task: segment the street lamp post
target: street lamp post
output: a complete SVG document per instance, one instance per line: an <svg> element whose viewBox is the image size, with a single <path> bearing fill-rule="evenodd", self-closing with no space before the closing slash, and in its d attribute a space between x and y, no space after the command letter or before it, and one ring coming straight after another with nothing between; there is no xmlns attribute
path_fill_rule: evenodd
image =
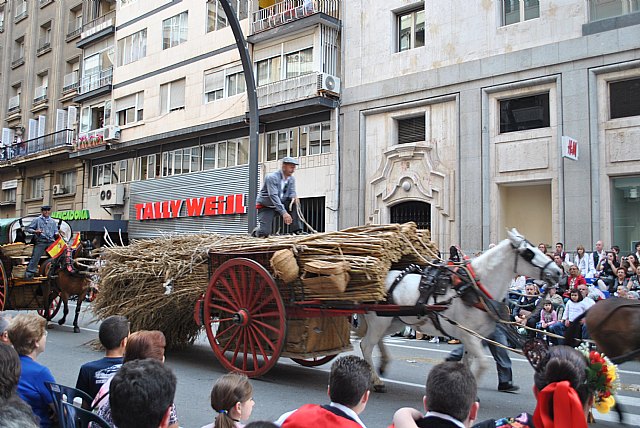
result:
<svg viewBox="0 0 640 428"><path fill-rule="evenodd" d="M249 141L250 145L249 158L249 190L247 206L248 206L248 232L251 233L256 226L257 222L257 213L255 208L255 204L257 197L258 173L258 152L259 130L259 117L257 95L252 63L245 38L242 32L238 18L228 0L216 0L219 1L226 15L235 38L237 47L240 55L246 86L247 95L249 107Z"/></svg>

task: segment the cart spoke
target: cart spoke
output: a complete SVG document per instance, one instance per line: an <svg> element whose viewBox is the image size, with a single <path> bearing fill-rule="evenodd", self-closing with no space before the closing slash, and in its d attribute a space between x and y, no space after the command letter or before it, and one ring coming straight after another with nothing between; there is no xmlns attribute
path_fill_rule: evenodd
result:
<svg viewBox="0 0 640 428"><path fill-rule="evenodd" d="M242 270L242 267L238 267L236 268L228 270L228 278L231 288L232 296L236 299L237 303L240 307L244 306L245 301L242 295L242 291L240 290L238 276L239 270Z"/></svg>
<svg viewBox="0 0 640 428"><path fill-rule="evenodd" d="M261 337L262 341L258 341L258 345L263 355L266 355L264 349L261 345L261 343L264 343L268 345L271 350L275 350L276 346L272 340L260 329L256 327L253 327L257 334Z"/></svg>
<svg viewBox="0 0 640 428"><path fill-rule="evenodd" d="M259 354L257 356L254 351L254 361L258 361L258 357L261 355L265 362L265 364L269 362L269 356L265 349L262 345L262 343L255 333L256 329L252 327L252 334L254 335L256 343L258 347Z"/></svg>
<svg viewBox="0 0 640 428"><path fill-rule="evenodd" d="M223 293L221 289L214 287L215 288L211 291L217 295L215 297L222 299L225 303L227 303L232 310L235 311L239 308L233 300L233 296L229 296L229 294ZM228 283L225 283L224 279L220 278L218 282L226 288L228 288Z"/></svg>
<svg viewBox="0 0 640 428"><path fill-rule="evenodd" d="M208 305L208 308L215 309L216 309L222 312L232 314L236 313L236 311L232 310L227 307L223 306L222 305L210 302Z"/></svg>
<svg viewBox="0 0 640 428"><path fill-rule="evenodd" d="M264 293L264 283L261 277L258 277L255 283L257 286L256 290L252 294L251 298L247 306L249 308L253 308L256 304L262 297Z"/></svg>
<svg viewBox="0 0 640 428"><path fill-rule="evenodd" d="M275 303L275 296L272 294L267 296L263 296L263 300L256 306L255 307L251 307L251 310L255 312L259 312L266 306L272 303Z"/></svg>
<svg viewBox="0 0 640 428"><path fill-rule="evenodd" d="M248 287L247 277L249 273L249 269L246 267L242 267L242 269L239 269L239 277L238 288L241 295L242 301L246 307L246 303L251 297Z"/></svg>
<svg viewBox="0 0 640 428"><path fill-rule="evenodd" d="M280 332L280 329L275 326L262 322L263 321L254 320L254 324L261 327L272 331L278 333Z"/></svg>
<svg viewBox="0 0 640 428"><path fill-rule="evenodd" d="M233 326L229 328L234 328L234 331L230 338L226 344L223 349L221 349L223 355L228 350L232 343L233 343L237 341L237 337L241 329L237 326L233 325Z"/></svg>
<svg viewBox="0 0 640 428"><path fill-rule="evenodd" d="M230 326L221 331L218 331L218 332L215 336L217 340L219 337L223 337L226 333L237 327L235 324L231 324ZM232 336L229 340L233 339L233 334Z"/></svg>

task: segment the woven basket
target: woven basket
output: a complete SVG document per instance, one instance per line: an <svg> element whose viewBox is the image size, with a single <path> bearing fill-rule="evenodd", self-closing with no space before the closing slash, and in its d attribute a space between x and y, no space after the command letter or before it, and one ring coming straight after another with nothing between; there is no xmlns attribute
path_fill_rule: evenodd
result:
<svg viewBox="0 0 640 428"><path fill-rule="evenodd" d="M344 292L350 279L349 273L345 272L334 275L328 275L308 276L309 272L305 272L302 277L302 282L305 289L309 292L328 295L333 294L339 294Z"/></svg>
<svg viewBox="0 0 640 428"><path fill-rule="evenodd" d="M18 265L13 267L11 273L13 278L24 278L26 272L27 266L25 265Z"/></svg>
<svg viewBox="0 0 640 428"><path fill-rule="evenodd" d="M297 279L299 275L299 268L294 255L292 251L288 249L284 249L275 252L270 261L271 266L276 277L280 278L285 283L290 283Z"/></svg>
<svg viewBox="0 0 640 428"><path fill-rule="evenodd" d="M26 244L22 243L12 243L14 244L9 244L1 246L0 249L5 256L10 257L24 257L22 256L30 257L33 249L33 245Z"/></svg>
<svg viewBox="0 0 640 428"><path fill-rule="evenodd" d="M314 273L320 275L336 275L341 274L350 270L350 266L348 262L329 262L320 260L307 262L304 266L305 273L306 272Z"/></svg>

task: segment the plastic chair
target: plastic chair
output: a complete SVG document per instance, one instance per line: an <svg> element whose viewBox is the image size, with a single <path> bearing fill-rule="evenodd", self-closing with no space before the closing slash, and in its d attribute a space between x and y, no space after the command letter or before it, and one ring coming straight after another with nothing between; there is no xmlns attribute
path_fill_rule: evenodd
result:
<svg viewBox="0 0 640 428"><path fill-rule="evenodd" d="M60 424L60 428L97 428L95 427L104 428L114 428L102 418L88 410L77 407L70 403L66 402L62 402L63 411L68 417L72 421L72 425L68 425Z"/></svg>
<svg viewBox="0 0 640 428"><path fill-rule="evenodd" d="M45 382L45 385L49 391L52 397L55 410L57 414L59 422L61 428L71 427L75 427L75 421L68 416L64 411L63 403L69 403L73 404L75 398L80 398L87 403L91 403L93 400L88 394L81 390L59 384L49 382Z"/></svg>

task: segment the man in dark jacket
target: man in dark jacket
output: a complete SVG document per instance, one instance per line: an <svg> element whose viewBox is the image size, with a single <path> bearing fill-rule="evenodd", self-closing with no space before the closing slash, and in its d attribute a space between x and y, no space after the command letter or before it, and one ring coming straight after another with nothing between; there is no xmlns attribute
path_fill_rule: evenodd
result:
<svg viewBox="0 0 640 428"><path fill-rule="evenodd" d="M33 278L36 273L40 259L45 253L47 248L59 237L58 222L50 217L51 208L48 204L41 207L41 215L34 220L26 229L30 233L34 234L34 247L31 259L26 270L25 278Z"/></svg>
<svg viewBox="0 0 640 428"><path fill-rule="evenodd" d="M282 216L285 224L290 226L292 233L298 233L302 231L302 225L295 209L290 210L290 204L297 199L294 173L298 162L295 158L289 157L285 157L282 161L282 169L266 175L264 183L258 195L256 203L258 224L257 237L264 237L269 236L272 232L272 227L273 219L276 213Z"/></svg>

